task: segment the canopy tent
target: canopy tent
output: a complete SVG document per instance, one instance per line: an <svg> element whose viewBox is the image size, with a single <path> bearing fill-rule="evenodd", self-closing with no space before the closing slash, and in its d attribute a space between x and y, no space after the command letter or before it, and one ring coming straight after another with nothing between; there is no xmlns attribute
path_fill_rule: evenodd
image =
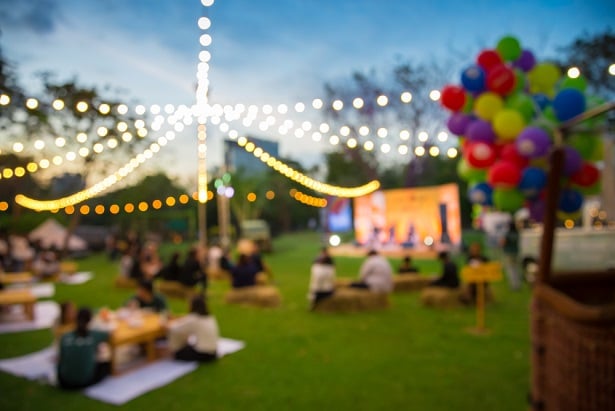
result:
<svg viewBox="0 0 615 411"><path fill-rule="evenodd" d="M63 249L68 230L55 220L50 218L43 223L31 232L28 237L32 241L39 241L42 248L50 248ZM74 234L69 236L68 245L68 251L83 251L87 249L87 242Z"/></svg>

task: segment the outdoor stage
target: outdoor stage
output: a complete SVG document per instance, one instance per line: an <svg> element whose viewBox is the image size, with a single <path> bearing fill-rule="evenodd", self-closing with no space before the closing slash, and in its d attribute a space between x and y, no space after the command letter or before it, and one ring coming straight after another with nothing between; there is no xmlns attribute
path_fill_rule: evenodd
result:
<svg viewBox="0 0 615 411"><path fill-rule="evenodd" d="M436 259L439 250L434 248L422 247L407 248L397 245L384 245L376 248L381 255L392 258L402 258L409 255L412 259ZM329 251L332 256L359 257L365 257L371 248L350 243L345 243L335 247L329 247Z"/></svg>

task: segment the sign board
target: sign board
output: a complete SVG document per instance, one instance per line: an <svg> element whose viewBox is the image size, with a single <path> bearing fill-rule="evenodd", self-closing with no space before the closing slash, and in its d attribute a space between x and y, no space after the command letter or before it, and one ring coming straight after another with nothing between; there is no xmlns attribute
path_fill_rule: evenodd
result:
<svg viewBox="0 0 615 411"><path fill-rule="evenodd" d="M470 283L501 281L503 276L501 264L498 262L487 262L472 266L468 265L462 268L461 272L461 276L464 281Z"/></svg>

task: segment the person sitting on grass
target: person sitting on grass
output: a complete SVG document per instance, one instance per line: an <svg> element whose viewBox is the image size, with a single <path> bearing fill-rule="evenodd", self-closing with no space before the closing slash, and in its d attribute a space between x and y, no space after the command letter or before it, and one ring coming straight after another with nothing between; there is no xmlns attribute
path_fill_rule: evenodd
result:
<svg viewBox="0 0 615 411"><path fill-rule="evenodd" d="M197 247L192 247L187 254L186 259L179 273L178 281L185 286L190 288L200 283L203 287L205 290L207 286L207 277L203 268L203 264L199 258L199 251Z"/></svg>
<svg viewBox="0 0 615 411"><path fill-rule="evenodd" d="M64 389L80 389L94 384L105 378L110 372L110 361L108 346L106 350L102 349L109 338L109 334L103 331L89 330L88 326L92 316L91 310L87 308L82 308L77 312L76 330L65 334L61 337L59 345L59 357L57 367L58 385Z"/></svg>
<svg viewBox="0 0 615 411"><path fill-rule="evenodd" d="M401 264L398 268L398 274L417 274L419 270L416 266L412 265L412 260L410 256L405 256Z"/></svg>
<svg viewBox="0 0 615 411"><path fill-rule="evenodd" d="M168 326L168 340L169 348L173 353L175 359L183 361L190 361L209 362L217 359L217 346L219 338L219 330L216 318L209 313L205 299L203 295L195 295L190 302L190 312L185 316L172 321ZM195 336L195 341L193 345L188 342L190 336Z"/></svg>
<svg viewBox="0 0 615 411"><path fill-rule="evenodd" d="M439 287L450 288L454 289L458 288L460 284L457 267L455 263L451 261L448 252L443 251L438 254L438 260L442 262L442 275L430 283L429 286L434 287Z"/></svg>
<svg viewBox="0 0 615 411"><path fill-rule="evenodd" d="M179 263L180 253L178 252L174 252L171 257L170 261L157 273L156 277L157 277L165 281L179 281L180 273L182 268Z"/></svg>
<svg viewBox="0 0 615 411"><path fill-rule="evenodd" d="M332 296L335 289L335 279L336 273L333 259L328 255L325 254L320 256L311 266L311 274L309 288L309 293L308 297L311 303L311 307L314 308L319 302Z"/></svg>
<svg viewBox="0 0 615 411"><path fill-rule="evenodd" d="M167 310L167 306L164 297L154 292L152 282L147 280L141 280L138 285L136 293L128 302L126 306L133 308L150 309L156 312L163 312Z"/></svg>
<svg viewBox="0 0 615 411"><path fill-rule="evenodd" d="M359 280L360 281L351 283L350 286L354 288L359 288L368 289L373 292L390 293L393 289L392 269L388 260L384 257L378 254L377 250L370 250L368 253L367 258L360 267Z"/></svg>
<svg viewBox="0 0 615 411"><path fill-rule="evenodd" d="M244 254L240 254L236 265L233 265L229 262L226 263L230 270L232 281L232 287L235 288L251 287L256 285L256 280L259 269L248 255Z"/></svg>

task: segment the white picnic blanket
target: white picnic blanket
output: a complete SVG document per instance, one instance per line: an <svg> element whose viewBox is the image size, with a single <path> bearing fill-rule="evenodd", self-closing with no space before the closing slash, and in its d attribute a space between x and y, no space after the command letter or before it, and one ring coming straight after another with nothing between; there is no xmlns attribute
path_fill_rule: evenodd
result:
<svg viewBox="0 0 615 411"><path fill-rule="evenodd" d="M10 333L28 331L51 328L54 322L61 312L59 306L56 302L50 301L40 301L34 304L34 310L35 320L31 321L27 319L22 306L10 306L8 311L0 313L0 334L5 333Z"/></svg>

